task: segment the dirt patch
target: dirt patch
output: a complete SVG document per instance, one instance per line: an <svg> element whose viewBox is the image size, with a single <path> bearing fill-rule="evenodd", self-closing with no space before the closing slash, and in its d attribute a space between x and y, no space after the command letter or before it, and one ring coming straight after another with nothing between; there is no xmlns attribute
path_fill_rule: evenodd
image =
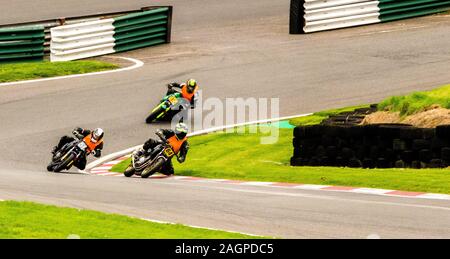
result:
<svg viewBox="0 0 450 259"><path fill-rule="evenodd" d="M450 109L446 109L439 107L432 107L425 111L418 113L405 117L400 116L400 112L389 112L383 111L377 112L367 115L361 124L364 125L370 124L385 123L397 123L410 124L416 127L423 128L433 128L440 125L446 125L450 124Z"/></svg>

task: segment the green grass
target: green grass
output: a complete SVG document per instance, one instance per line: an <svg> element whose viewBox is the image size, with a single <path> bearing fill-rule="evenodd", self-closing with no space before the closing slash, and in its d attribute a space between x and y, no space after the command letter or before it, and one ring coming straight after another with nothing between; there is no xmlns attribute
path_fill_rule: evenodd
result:
<svg viewBox="0 0 450 259"><path fill-rule="evenodd" d="M383 101L379 104L379 110L382 110L394 112L399 112L403 116L414 114L422 111L434 105L438 105L444 108L450 109L450 84L431 91L421 92L417 92L409 95L403 96L395 96L387 99Z"/></svg>
<svg viewBox="0 0 450 259"><path fill-rule="evenodd" d="M260 138L264 135L256 134L218 133L194 137L189 139L191 149L190 149L186 163L180 165L175 162L176 175L210 178L255 181L280 182L329 185L379 188L421 192L450 193L450 170L438 169L424 169L420 170L408 169L362 169L327 167L290 167L289 161L293 151L292 142L292 130L286 129L280 129L280 137L278 143L271 145L260 145ZM111 169L115 172L123 172L130 161L126 160Z"/></svg>
<svg viewBox="0 0 450 259"><path fill-rule="evenodd" d="M256 237L240 234L196 228L180 225L156 223L114 214L108 214L92 211L43 205L34 203L26 202L5 201L0 203L0 239L33 238L51 238L64 239L72 235L78 236L83 239L102 238L134 238L167 239L203 239L232 238L247 239Z"/></svg>
<svg viewBox="0 0 450 259"><path fill-rule="evenodd" d="M332 116L339 114L339 113L355 111L353 110L360 108L366 108L370 106L368 105L362 105L360 106L356 106L337 109L334 109L315 113L310 116L296 118L289 120L290 124L298 126L299 125L307 126L311 125L315 125Z"/></svg>
<svg viewBox="0 0 450 259"><path fill-rule="evenodd" d="M69 62L35 62L29 63L7 64L0 64L0 83L45 78L77 74L81 74L116 69L119 67L113 64L97 61L71 61Z"/></svg>

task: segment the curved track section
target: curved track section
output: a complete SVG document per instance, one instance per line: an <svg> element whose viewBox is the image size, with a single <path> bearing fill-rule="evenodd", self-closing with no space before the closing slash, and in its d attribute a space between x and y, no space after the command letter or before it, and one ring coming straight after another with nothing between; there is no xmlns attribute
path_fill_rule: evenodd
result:
<svg viewBox="0 0 450 259"><path fill-rule="evenodd" d="M289 1L249 0L244 4L240 1L199 0L153 1L152 4L175 4L174 36L172 44L126 53L147 63L144 67L123 73L66 79L23 85L14 85L0 88L0 169L0 198L27 199L121 213L162 220L259 234L289 237L365 237L374 233L384 237L449 237L449 203L445 201L413 201L400 198L373 197L357 194L331 194L296 190L290 191L256 190L252 187L227 187L198 183L175 183L170 180L146 181L65 174L53 175L44 172L50 149L61 135L69 133L74 126L91 127L101 126L107 130L105 154L140 144L162 125L146 126L143 121L149 110L164 93L164 85L173 80L184 80L188 77L198 78L204 89L204 97L279 97L281 105L281 116L311 112L327 108L378 101L386 96L425 89L449 82L450 50L449 19L445 16L434 16L414 20L301 36L287 35ZM70 1L63 4L46 1L31 4L27 1L15 1L4 6L7 15L0 18L1 23L15 22L140 7L147 4L142 1L130 1L113 5L106 1Z"/></svg>

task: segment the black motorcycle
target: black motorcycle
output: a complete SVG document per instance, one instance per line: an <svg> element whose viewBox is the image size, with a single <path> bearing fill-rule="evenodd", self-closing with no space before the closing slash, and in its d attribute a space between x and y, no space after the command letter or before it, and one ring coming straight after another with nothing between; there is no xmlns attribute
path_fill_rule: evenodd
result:
<svg viewBox="0 0 450 259"><path fill-rule="evenodd" d="M60 150L56 152L47 168L48 172L59 172L63 170L69 170L75 163L77 161L81 158L86 156L89 152L88 146L83 139L81 140L75 140L63 146Z"/></svg>
<svg viewBox="0 0 450 259"><path fill-rule="evenodd" d="M164 137L158 133L157 135L163 142L163 143L155 147L152 151L148 153L138 150L133 153L131 157L132 160L130 165L127 168L124 173L125 177L130 177L134 175L139 175L143 178L147 178L157 172L160 171L164 164L174 156L176 155L172 148Z"/></svg>

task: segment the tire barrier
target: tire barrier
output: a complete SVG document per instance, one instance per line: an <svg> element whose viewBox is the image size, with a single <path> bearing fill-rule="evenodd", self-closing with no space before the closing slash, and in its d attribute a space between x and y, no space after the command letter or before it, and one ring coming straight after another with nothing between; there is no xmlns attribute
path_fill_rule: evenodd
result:
<svg viewBox="0 0 450 259"><path fill-rule="evenodd" d="M43 60L44 54L44 47L45 35L43 26L28 26L24 27L16 27L0 29L0 63L22 62Z"/></svg>
<svg viewBox="0 0 450 259"><path fill-rule="evenodd" d="M109 19L104 19L95 21L55 27L51 29L51 44L50 46L52 62L74 60L131 50L170 42L172 8L168 7L163 7Z"/></svg>
<svg viewBox="0 0 450 259"><path fill-rule="evenodd" d="M300 34L350 27L391 21L433 14L450 10L450 1L442 0L347 0L291 0L290 21L290 34Z"/></svg>
<svg viewBox="0 0 450 259"><path fill-rule="evenodd" d="M349 112L344 112L340 113L337 115L330 116L326 119L321 122L322 125L339 125L343 126L358 125L362 123L365 117L366 116L377 111L377 104L374 104L367 108L359 108Z"/></svg>
<svg viewBox="0 0 450 259"><path fill-rule="evenodd" d="M291 166L326 166L360 168L444 168L450 165L450 125L444 125L433 128L418 128L403 124L374 124L361 126L346 126L318 125L298 127L294 128L294 137L293 142L294 154L291 160Z"/></svg>

